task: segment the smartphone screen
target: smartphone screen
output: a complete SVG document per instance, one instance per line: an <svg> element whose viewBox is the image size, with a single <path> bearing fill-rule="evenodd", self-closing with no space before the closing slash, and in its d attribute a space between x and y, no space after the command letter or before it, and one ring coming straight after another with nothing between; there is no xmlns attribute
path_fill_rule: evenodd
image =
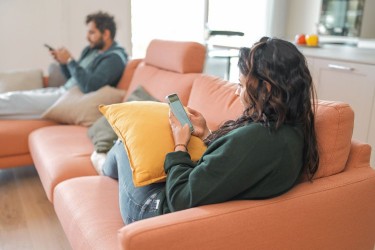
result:
<svg viewBox="0 0 375 250"><path fill-rule="evenodd" d="M168 95L166 98L173 113L182 125L188 124L189 127L191 132L195 131L194 130L194 128L183 106L177 94L171 94L172 95Z"/></svg>

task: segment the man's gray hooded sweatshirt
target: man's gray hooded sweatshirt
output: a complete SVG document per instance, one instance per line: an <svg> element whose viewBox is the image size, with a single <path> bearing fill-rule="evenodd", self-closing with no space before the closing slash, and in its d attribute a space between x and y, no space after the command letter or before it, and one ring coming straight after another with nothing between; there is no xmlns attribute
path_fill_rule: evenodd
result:
<svg viewBox="0 0 375 250"><path fill-rule="evenodd" d="M72 60L66 65L61 65L62 71L68 80L64 85L68 89L77 85L83 93L86 93L97 90L106 85L116 87L121 77L128 60L128 56L124 49L114 42L108 50L102 52L97 49L93 49L88 46L83 50L80 58L78 61Z"/></svg>

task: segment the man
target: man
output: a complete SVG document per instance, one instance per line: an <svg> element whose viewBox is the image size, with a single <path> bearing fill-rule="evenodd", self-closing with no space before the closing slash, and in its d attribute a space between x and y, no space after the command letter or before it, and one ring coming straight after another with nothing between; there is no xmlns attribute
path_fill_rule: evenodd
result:
<svg viewBox="0 0 375 250"><path fill-rule="evenodd" d="M44 111L52 105L61 95L74 86L78 86L83 93L87 93L97 90L105 85L116 86L118 83L128 60L127 53L114 40L116 32L116 25L113 17L106 13L100 12L86 16L88 46L83 51L78 61L76 61L71 53L65 47L55 50L51 48L51 54L60 65L62 71L68 80L62 87L54 87L25 91L16 91L0 94L0 119L36 119L40 118Z"/></svg>

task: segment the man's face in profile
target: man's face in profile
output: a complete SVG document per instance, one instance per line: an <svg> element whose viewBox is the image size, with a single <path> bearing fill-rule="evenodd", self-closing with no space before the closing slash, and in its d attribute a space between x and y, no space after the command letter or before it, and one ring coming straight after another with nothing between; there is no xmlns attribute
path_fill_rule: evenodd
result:
<svg viewBox="0 0 375 250"><path fill-rule="evenodd" d="M101 30L97 29L96 24L92 21L87 24L88 29L87 34L87 39L91 48L95 49L99 49L99 50L103 49L104 45L103 34L99 31Z"/></svg>

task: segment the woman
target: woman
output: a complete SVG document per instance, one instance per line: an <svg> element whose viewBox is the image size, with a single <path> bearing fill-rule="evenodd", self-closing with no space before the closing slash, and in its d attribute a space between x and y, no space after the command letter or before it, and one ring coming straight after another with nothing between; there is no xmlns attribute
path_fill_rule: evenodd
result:
<svg viewBox="0 0 375 250"><path fill-rule="evenodd" d="M146 218L202 205L218 203L231 200L256 199L263 199L278 196L290 190L300 179L304 172L310 181L318 167L319 161L314 123L314 106L315 94L310 74L304 57L292 43L283 40L264 37L251 48L241 48L239 58L240 82L236 91L244 107L244 112L237 120L224 123L218 130L211 133L202 114L190 108L189 115L194 127L193 135L202 139L208 147L198 163L192 162L186 148L191 136L189 127L181 125L170 111L169 118L175 144L175 151L167 154L164 165L167 176L166 183L158 183L136 188L133 184L128 158L121 142L116 143L109 153L103 169L104 173L119 180L120 200L121 213L125 224Z"/></svg>

